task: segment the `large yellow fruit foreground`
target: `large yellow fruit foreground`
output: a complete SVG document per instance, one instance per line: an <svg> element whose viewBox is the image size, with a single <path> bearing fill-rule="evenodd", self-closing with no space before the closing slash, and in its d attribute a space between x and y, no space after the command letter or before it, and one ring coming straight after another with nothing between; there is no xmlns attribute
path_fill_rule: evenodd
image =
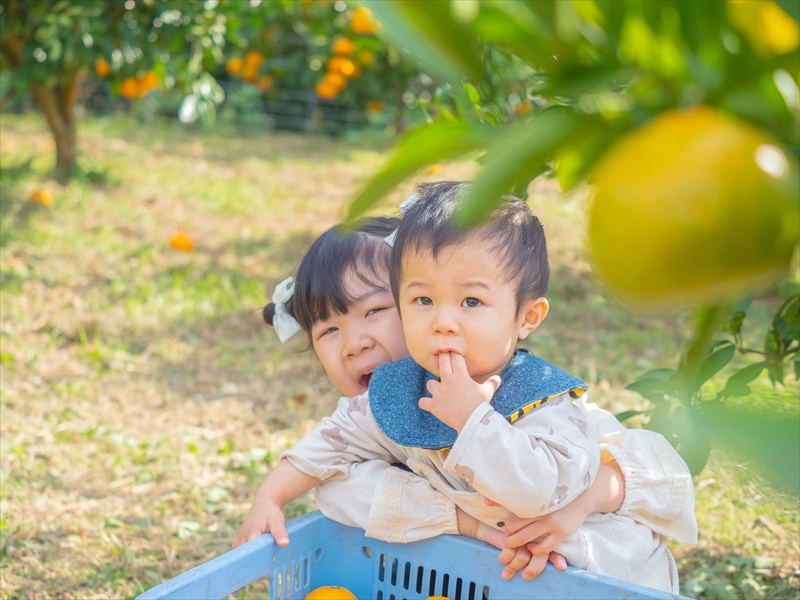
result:
<svg viewBox="0 0 800 600"><path fill-rule="evenodd" d="M712 302L747 294L785 274L800 236L800 204L796 170L774 139L747 124L728 117L711 107L701 106L687 111L671 110L631 133L606 153L589 178L595 189L590 207L588 233L591 257L599 274L617 296L634 304L656 307L680 306Z"/></svg>
<svg viewBox="0 0 800 600"><path fill-rule="evenodd" d="M306 598L306 600L359 600L351 591L346 588L338 586L322 586L312 591Z"/></svg>

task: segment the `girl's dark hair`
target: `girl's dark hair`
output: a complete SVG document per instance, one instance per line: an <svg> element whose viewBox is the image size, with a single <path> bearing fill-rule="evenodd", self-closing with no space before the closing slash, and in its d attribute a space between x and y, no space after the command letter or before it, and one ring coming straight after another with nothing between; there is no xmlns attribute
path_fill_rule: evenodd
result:
<svg viewBox="0 0 800 600"><path fill-rule="evenodd" d="M294 295L286 304L287 310L299 323L304 332L309 335L313 325L336 314L345 314L357 300L347 293L343 281L345 274L354 276L372 288L388 290L387 279L390 267L391 247L383 240L398 227L400 219L387 217L375 217L362 220L349 228L337 225L324 232L311 246L300 263L296 278ZM263 319L271 326L275 310L274 304L270 303L263 309Z"/></svg>
<svg viewBox="0 0 800 600"><path fill-rule="evenodd" d="M542 225L525 202L515 196L505 196L497 207L481 225L469 231L456 226L452 220L454 214L460 207L471 183L444 181L419 185L417 189L417 200L404 215L393 246L390 272L392 292L399 307L399 285L402 278L402 259L410 252L431 252L435 260L442 249L472 239L487 242L500 258L503 271L509 283L513 283L517 286L516 301L518 311L527 300L543 296L547 291L549 276L546 242Z"/></svg>

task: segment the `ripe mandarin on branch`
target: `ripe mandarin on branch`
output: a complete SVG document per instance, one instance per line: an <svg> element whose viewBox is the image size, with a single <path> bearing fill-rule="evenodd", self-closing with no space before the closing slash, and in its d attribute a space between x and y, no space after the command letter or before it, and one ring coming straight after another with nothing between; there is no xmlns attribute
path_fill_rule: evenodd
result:
<svg viewBox="0 0 800 600"><path fill-rule="evenodd" d="M332 48L335 54L340 55L348 55L352 54L355 50L355 46L354 42L350 39L345 37L340 37L333 42Z"/></svg>
<svg viewBox="0 0 800 600"><path fill-rule="evenodd" d="M98 58L95 62L95 70L97 75L101 77L107 77L110 73L110 65L108 61L104 58Z"/></svg>
<svg viewBox="0 0 800 600"><path fill-rule="evenodd" d="M240 73L242 69L242 60L237 57L232 57L227 61L226 66L226 71L232 75L236 75Z"/></svg>
<svg viewBox="0 0 800 600"><path fill-rule="evenodd" d="M306 597L306 600L358 600L356 596L348 589L340 586L323 586L315 589Z"/></svg>
<svg viewBox="0 0 800 600"><path fill-rule="evenodd" d="M669 110L628 135L606 153L589 177L595 192L589 209L588 240L591 257L600 276L623 300L646 306L662 307L714 302L743 295L776 280L785 273L800 236L800 208L797 173L776 141L763 132L705 105L690 110Z"/></svg>
<svg viewBox="0 0 800 600"><path fill-rule="evenodd" d="M351 17L350 24L351 27L354 32L364 35L372 35L381 30L381 25L374 17L369 9L365 7L359 7L354 10Z"/></svg>

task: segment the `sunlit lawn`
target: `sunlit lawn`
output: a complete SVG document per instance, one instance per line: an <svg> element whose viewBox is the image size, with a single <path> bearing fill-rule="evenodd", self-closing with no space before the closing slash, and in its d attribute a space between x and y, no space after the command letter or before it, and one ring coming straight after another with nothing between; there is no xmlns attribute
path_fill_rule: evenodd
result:
<svg viewBox="0 0 800 600"><path fill-rule="evenodd" d="M83 121L81 131L82 165L90 173L62 189L46 178L53 152L42 120L3 113L0 146L2 301L1 349L0 596L11 598L130 597L228 549L256 488L280 453L333 408L337 396L310 355L301 352L301 342L285 347L260 322L260 310L274 284L290 274L312 239L342 216L345 204L381 159L384 148L362 139L336 140L289 135L250 137L230 132L200 133L169 122L146 128L124 116ZM532 187L531 202L548 232L552 266L551 315L531 343L538 353L591 382L594 399L615 411L640 405L639 397L622 389L637 375L650 368L675 365L689 330L688 315L633 316L602 296L581 248L584 196L560 197L553 182L541 181ZM714 452L711 465L695 480L702 540L698 547L672 546L680 560L685 594L713 598L797 597L800 556L797 498L782 496L755 477L740 460ZM797 412L797 382L789 376L786 389L773 390L765 380L758 385L762 397ZM752 344L779 297L757 299L752 323L748 324ZM197 245L193 254L170 250L166 241L176 229L190 232ZM466 161L420 179L464 179L474 174L474 164ZM55 203L48 207L26 200L37 185L52 190ZM289 507L293 516L313 508L313 495ZM386 203L388 211L410 191L410 183Z"/></svg>

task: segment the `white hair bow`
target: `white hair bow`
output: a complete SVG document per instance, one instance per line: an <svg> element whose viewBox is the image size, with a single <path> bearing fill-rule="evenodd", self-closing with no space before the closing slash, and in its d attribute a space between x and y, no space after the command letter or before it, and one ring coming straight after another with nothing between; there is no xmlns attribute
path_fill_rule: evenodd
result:
<svg viewBox="0 0 800 600"><path fill-rule="evenodd" d="M402 215L405 215L408 210L419 200L418 194L414 194L409 197L399 205L399 209ZM397 233L397 228L388 235L383 240L391 247L393 247Z"/></svg>
<svg viewBox="0 0 800 600"><path fill-rule="evenodd" d="M300 330L301 328L297 320L290 314L286 308L286 304L294 293L294 285L292 285L293 278L289 277L277 285L272 296L272 301L275 307L272 323L280 341L284 343Z"/></svg>

